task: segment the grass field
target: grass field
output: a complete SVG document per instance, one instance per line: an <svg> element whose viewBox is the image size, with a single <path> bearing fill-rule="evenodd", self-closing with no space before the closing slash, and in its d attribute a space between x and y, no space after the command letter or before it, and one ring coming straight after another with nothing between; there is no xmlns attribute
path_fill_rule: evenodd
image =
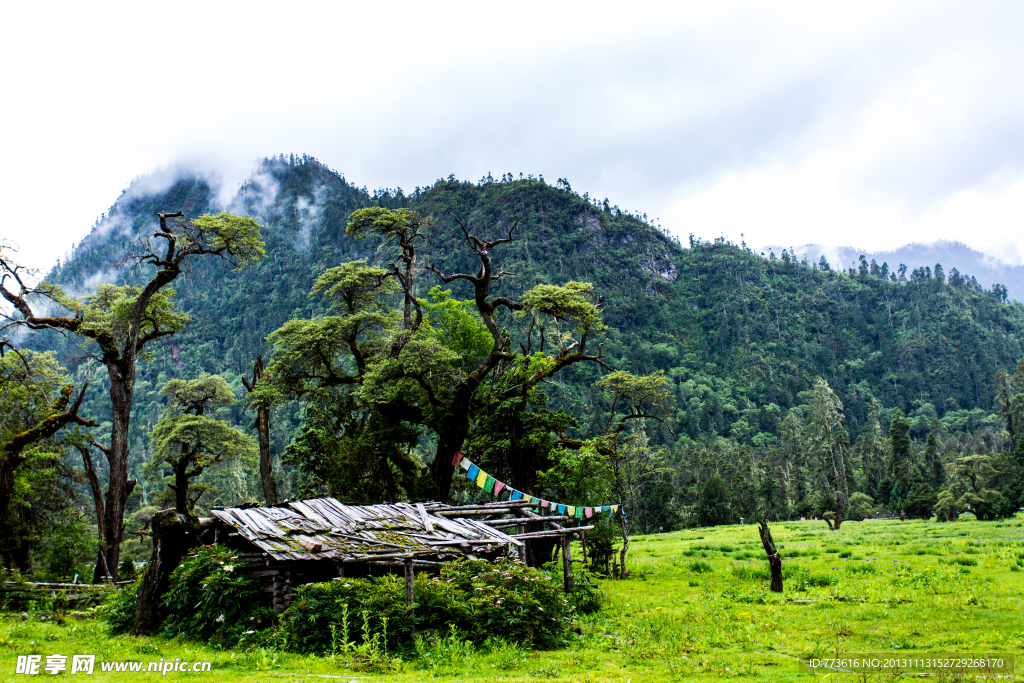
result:
<svg viewBox="0 0 1024 683"><path fill-rule="evenodd" d="M390 672L374 673L350 670L344 658L316 658L264 649L222 651L200 644L153 638L108 637L101 621L67 619L63 625L7 614L0 625L0 680L33 680L14 673L17 656L28 654L65 655L79 654L97 655L94 675L75 674L71 679L154 681L188 680L227 681L341 680L402 682L431 680L634 681L733 679L790 680L802 679L892 680L891 672L863 675L824 670L813 673L801 667L797 658L870 653L889 656L927 653L1024 655L1024 524L1019 518L1002 523L871 521L847 524L831 533L822 522L779 523L771 528L784 562L785 592L777 595L767 591L767 565L755 526L729 526L634 538L631 553L632 579L600 582L607 602L600 614L580 620L574 646L553 652L529 652L508 645L480 651L451 642L436 647L429 658L409 655ZM159 661L211 661L208 673L101 673L98 661ZM1024 656L1010 678L1024 682Z"/></svg>

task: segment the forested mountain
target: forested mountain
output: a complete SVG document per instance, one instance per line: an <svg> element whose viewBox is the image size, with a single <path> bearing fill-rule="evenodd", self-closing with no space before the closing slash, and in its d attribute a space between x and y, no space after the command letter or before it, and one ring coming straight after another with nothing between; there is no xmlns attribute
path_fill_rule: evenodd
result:
<svg viewBox="0 0 1024 683"><path fill-rule="evenodd" d="M860 256L870 265L872 260L880 267L885 263L890 271L897 272L901 263L908 266L908 272L924 267L934 268L935 264L943 265L946 269L956 268L961 275L974 278L990 289L996 283L1006 287L1008 298L1020 300L1024 297L1024 265L1015 265L976 250L960 242L947 240L939 240L929 243L911 243L895 249L884 251L872 251L849 246L829 247L818 244L803 245L789 248L790 253L794 253L802 260L818 262L822 256L836 269L859 269ZM765 254L773 250L780 254L783 247L763 247Z"/></svg>
<svg viewBox="0 0 1024 683"><path fill-rule="evenodd" d="M988 450L1001 448L1006 436L995 404L997 372L1012 369L1023 354L1024 305L1007 300L1004 289L987 289L953 271L958 264L913 263L905 273L868 265L852 273L820 263L797 262L786 250L763 257L742 245L691 238L685 246L637 217L572 190L568 182L506 176L468 182L449 177L422 189L366 191L309 157L269 158L238 191L226 210L260 218L268 257L240 271L219 260L199 261L174 283L178 305L192 320L139 366L131 437L132 473L140 479L132 510L167 501L161 480L142 472L152 453L149 435L167 403L159 390L170 379L220 374L241 400L227 410L231 421L249 430L255 415L246 409L241 377L251 375L256 356L275 357L267 336L290 320L326 315L324 300L309 294L315 280L327 269L357 259L384 266L395 256L380 238L346 236L346 219L356 209L375 206L412 209L434 223L418 250L418 298L441 282L424 267L433 263L443 272L475 272L479 265L457 221L488 240L504 236L514 226L513 241L492 251L495 268L514 273L493 284L494 293L514 299L536 285L592 282L601 298L605 328L599 337L608 371L594 363L569 366L543 388L549 406L576 418L563 436L581 440L602 434L611 402L592 385L610 371L623 370L639 375L663 372L674 400L671 420L651 426L645 436L653 447L664 446L664 464L644 492L638 513L645 525L678 524L706 492L708 479L721 476L735 515L751 514L756 489L780 466L789 489L779 515L811 510L810 491L803 489L792 424L811 421L817 377L823 378L841 406L853 486L887 503L893 473L872 474L863 443L887 431L897 410L908 417L908 434L919 451L931 432L945 440L947 461L985 433ZM156 228L155 211L183 211L188 218L216 211L214 187L200 177L184 177L155 193L130 187L48 279L74 295L86 295L101 282L144 282L148 271L126 269L121 260ZM279 462L287 446L301 433L305 413L300 402L284 402L274 412L271 435L285 496L299 494L310 481L297 467ZM261 498L256 469L238 464L210 479L212 489L199 507ZM73 339L43 332L30 336L25 344L58 350L63 363L83 374L90 365ZM97 372L81 412L101 422L111 420L102 376ZM471 299L472 288L460 281L445 286L456 299ZM514 315L501 318L514 343L523 333ZM429 432L420 433L417 458L432 458Z"/></svg>

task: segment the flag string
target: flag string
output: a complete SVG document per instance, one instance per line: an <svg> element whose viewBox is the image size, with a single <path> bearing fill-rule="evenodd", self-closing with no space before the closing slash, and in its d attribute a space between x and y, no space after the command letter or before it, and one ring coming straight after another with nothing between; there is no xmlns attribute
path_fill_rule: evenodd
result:
<svg viewBox="0 0 1024 683"><path fill-rule="evenodd" d="M505 492L509 494L509 501L525 500L529 502L536 502L540 508L578 519L588 519L600 512L607 512L609 519L619 510L620 504L595 506L577 506L558 503L542 499L523 493L504 483L482 470L461 452L456 452L452 463L453 467L459 467L465 471L465 475L468 480L472 481L480 488L496 497Z"/></svg>

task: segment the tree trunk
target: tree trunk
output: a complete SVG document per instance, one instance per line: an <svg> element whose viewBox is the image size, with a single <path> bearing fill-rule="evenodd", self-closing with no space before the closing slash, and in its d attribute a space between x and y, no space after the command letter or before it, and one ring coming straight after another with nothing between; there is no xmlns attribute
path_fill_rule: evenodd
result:
<svg viewBox="0 0 1024 683"><path fill-rule="evenodd" d="M109 479L104 508L104 544L100 550L105 560L103 569L97 563L96 574L105 570L111 581L117 582L121 543L123 539L125 526L123 521L127 500L134 486L134 481L129 482L127 468L129 456L129 445L128 441L135 366L135 356L132 352L128 358L106 364L111 383L110 390L112 413L111 440L110 451L106 454L109 462Z"/></svg>
<svg viewBox="0 0 1024 683"><path fill-rule="evenodd" d="M0 459L0 521L4 518L8 512L14 487L15 471L25 460L25 456L20 453L16 454L4 451Z"/></svg>
<svg viewBox="0 0 1024 683"><path fill-rule="evenodd" d="M171 574L180 563L185 554L198 543L198 528L194 519L187 515L182 515L173 510L164 510L155 514L152 520L153 548L151 559L147 566L138 590L134 631L134 635L150 635L157 631L163 619L160 607L160 599L168 587Z"/></svg>
<svg viewBox="0 0 1024 683"><path fill-rule="evenodd" d="M179 514L189 516L190 512L188 502L188 491L189 477L187 471L191 460L188 456L186 444L182 444L182 451L177 464L174 468L175 480L175 511Z"/></svg>
<svg viewBox="0 0 1024 683"><path fill-rule="evenodd" d="M278 504L278 497L277 486L273 471L273 466L270 448L270 437L269 433L270 409L262 403L258 409L256 428L258 434L260 457L260 472L266 505L271 506Z"/></svg>
<svg viewBox="0 0 1024 683"><path fill-rule="evenodd" d="M619 578L625 579L628 574L625 561L629 546L628 523L620 509L621 521L620 528L623 540L623 544L619 558Z"/></svg>
<svg viewBox="0 0 1024 683"><path fill-rule="evenodd" d="M89 483L93 495L95 512L97 523L98 537L100 548L104 543L104 509L102 489L93 465L89 449L86 445L76 445L83 458L83 463L85 471L85 475Z"/></svg>
<svg viewBox="0 0 1024 683"><path fill-rule="evenodd" d="M257 404L257 418L255 422L255 427L258 437L260 457L260 472L262 485L267 506L277 505L278 499L277 485L273 472L273 466L270 448L270 406L264 402ZM261 355L258 355L254 367L252 384L243 378L243 382L248 391L252 391L263 378L265 374L265 366Z"/></svg>
<svg viewBox="0 0 1024 683"><path fill-rule="evenodd" d="M773 540L766 520L758 522L758 529L760 537L768 559L771 575L770 591L774 592L783 592L782 562Z"/></svg>
<svg viewBox="0 0 1024 683"><path fill-rule="evenodd" d="M469 406L474 391L479 381L470 382L467 378L458 388L446 416L441 419L442 428L437 429L438 441L435 458L431 468L434 480L434 500L445 503L449 500L455 468L452 462L455 455L462 447L469 430Z"/></svg>

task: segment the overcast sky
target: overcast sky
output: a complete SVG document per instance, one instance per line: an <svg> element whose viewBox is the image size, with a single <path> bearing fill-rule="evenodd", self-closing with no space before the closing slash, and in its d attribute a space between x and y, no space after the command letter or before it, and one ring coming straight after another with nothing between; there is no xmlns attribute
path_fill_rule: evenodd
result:
<svg viewBox="0 0 1024 683"><path fill-rule="evenodd" d="M749 245L818 243L883 250L916 240L957 239L1009 261L1022 261L1024 203L1024 2L583 3L177 2L5 3L0 11L4 224L0 236L21 245L21 262L45 269L82 237L133 178L163 166L215 168L229 191L265 156L292 152L313 155L359 185L411 189L452 173L462 179L521 172L568 178L574 189L650 215L681 236L746 238Z"/></svg>

